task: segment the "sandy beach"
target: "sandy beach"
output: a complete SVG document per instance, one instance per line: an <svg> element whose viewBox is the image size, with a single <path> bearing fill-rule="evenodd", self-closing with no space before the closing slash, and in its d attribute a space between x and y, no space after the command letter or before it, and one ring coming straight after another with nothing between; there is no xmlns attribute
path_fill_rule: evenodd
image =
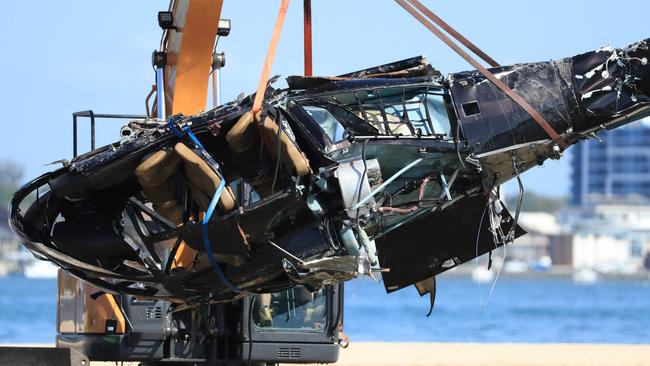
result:
<svg viewBox="0 0 650 366"><path fill-rule="evenodd" d="M601 365L650 365L650 345L569 344L476 344L454 343L352 343L348 349L341 351L339 365L353 366L371 365L375 366L388 365L468 366L492 365L515 366L588 365L592 366Z"/></svg>
<svg viewBox="0 0 650 366"><path fill-rule="evenodd" d="M459 343L399 343L357 342L351 344L348 349L342 350L337 365L346 366L474 366L500 365L504 366L633 366L650 365L650 345L574 344L481 344ZM92 362L93 366L115 365L114 363ZM129 366L138 364L130 362Z"/></svg>
<svg viewBox="0 0 650 366"><path fill-rule="evenodd" d="M343 366L486 366L491 365L510 366L650 366L650 345L581 344L571 344L483 343L405 343L371 342L352 342L349 348L341 350L339 361L336 365ZM91 362L91 366L114 366L115 362ZM118 363L124 366L138 366L137 362ZM44 344L30 345L30 347L50 347ZM12 346L7 344L1 346Z"/></svg>

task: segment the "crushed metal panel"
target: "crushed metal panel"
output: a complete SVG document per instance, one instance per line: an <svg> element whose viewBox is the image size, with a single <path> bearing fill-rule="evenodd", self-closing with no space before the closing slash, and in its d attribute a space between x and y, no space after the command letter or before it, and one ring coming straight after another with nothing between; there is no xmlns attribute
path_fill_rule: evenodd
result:
<svg viewBox="0 0 650 366"><path fill-rule="evenodd" d="M547 139L548 135L533 119L526 111L477 71L450 74L450 89L456 108L460 112L458 116L470 147L478 154L503 148L509 146ZM569 82L562 77L553 62L523 64L489 69L492 73L522 97L544 117L559 134L571 128L571 122L579 113L579 108L575 102Z"/></svg>
<svg viewBox="0 0 650 366"><path fill-rule="evenodd" d="M377 77L377 75L388 75L406 71L415 71L422 72L422 75L410 75L413 76L421 76L425 75L432 76L441 76L441 73L433 68L428 62L426 58L422 56L414 57L394 62L349 73L339 76L351 78Z"/></svg>
<svg viewBox="0 0 650 366"><path fill-rule="evenodd" d="M316 87L334 81L342 81L350 79L385 78L394 78L417 77L427 76L430 77L439 78L443 75L428 63L426 58L421 56L411 58L386 64L333 77L315 76L290 76L286 78L290 89L306 89Z"/></svg>
<svg viewBox="0 0 650 366"><path fill-rule="evenodd" d="M337 283L353 279L362 274L366 274L370 273L370 264L367 258L352 256L344 256L340 257L334 257L303 262L299 262L289 259L283 259L283 266L288 276L298 283L308 286L310 290L314 290Z"/></svg>
<svg viewBox="0 0 650 366"><path fill-rule="evenodd" d="M486 209L488 201L485 196L477 196L462 200L441 212L437 212L407 224L377 240L381 268L389 268L390 271L382 274L384 285L389 293L422 281L475 258L499 247L502 243L495 243L490 227ZM510 230L513 220L505 208L502 212L502 227L504 231ZM518 226L515 234L517 238L526 232Z"/></svg>
<svg viewBox="0 0 650 366"><path fill-rule="evenodd" d="M580 133L603 128L625 112L630 115L650 104L650 66L647 61L650 54L650 40L645 40L621 49L608 47L556 61L520 64L489 69L493 73L542 114L558 134ZM546 134L533 118L476 70L449 75L450 90L466 138L471 149L477 154L484 153L508 147L548 139Z"/></svg>

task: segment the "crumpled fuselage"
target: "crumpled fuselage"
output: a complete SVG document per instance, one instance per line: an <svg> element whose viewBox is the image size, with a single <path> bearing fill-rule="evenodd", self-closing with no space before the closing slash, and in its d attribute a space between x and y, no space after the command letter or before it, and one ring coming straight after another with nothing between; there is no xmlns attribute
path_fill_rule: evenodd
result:
<svg viewBox="0 0 650 366"><path fill-rule="evenodd" d="M16 192L11 205L11 225L21 242L37 256L50 260L84 280L107 290L180 302L232 300L247 293L266 293L300 284L312 289L381 271L388 292L414 284L422 292L429 291L427 283L434 276L507 243L524 233L498 198L498 185L551 158L559 158L563 151L525 111L476 71L453 74L444 79L420 57L332 78L289 78L289 90L269 90L262 114L254 116L250 112L252 101L250 96L196 116L173 116L166 122L131 123L132 137L77 157L59 169L39 177ZM649 115L650 75L648 40L623 49L604 49L557 61L506 66L490 70L544 116L554 130L569 144L599 132Z"/></svg>

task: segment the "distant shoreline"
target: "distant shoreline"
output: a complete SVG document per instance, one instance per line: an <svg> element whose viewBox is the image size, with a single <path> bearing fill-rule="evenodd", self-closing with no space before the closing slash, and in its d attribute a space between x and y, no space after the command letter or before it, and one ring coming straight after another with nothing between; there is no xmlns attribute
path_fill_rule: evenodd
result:
<svg viewBox="0 0 650 366"><path fill-rule="evenodd" d="M498 275L502 279L571 279L575 271L569 266L554 266L547 270L543 271L509 272L503 271ZM599 280L606 281L624 281L628 280L635 281L650 281L650 271L646 270L628 274L616 273L598 273ZM466 278L471 277L472 271L479 267L486 267L482 265L477 266L470 263L459 266L440 275L437 278L443 280L447 278ZM0 275L0 279L15 277L28 278L21 274L8 274L4 275ZM56 280L56 278L30 278L28 279L49 280ZM499 267L490 269L496 275Z"/></svg>
<svg viewBox="0 0 650 366"><path fill-rule="evenodd" d="M549 269L544 271L539 271L511 272L501 271L500 276L502 278L514 279L518 278L527 279L571 279L576 270L569 266L554 266ZM620 273L598 273L599 279L606 281L622 281L626 280L641 281L650 281L650 271L644 270L638 272L626 274ZM483 264L478 266L466 263L444 273L438 278L442 279L446 277L450 278L469 277L473 270L478 267L487 267ZM492 268L491 271L496 275L499 268Z"/></svg>

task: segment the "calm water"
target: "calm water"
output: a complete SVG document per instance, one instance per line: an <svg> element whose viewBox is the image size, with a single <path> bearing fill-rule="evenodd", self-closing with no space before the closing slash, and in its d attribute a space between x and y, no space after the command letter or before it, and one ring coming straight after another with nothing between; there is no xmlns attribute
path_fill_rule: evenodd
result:
<svg viewBox="0 0 650 366"><path fill-rule="evenodd" d="M56 331L55 323L56 319L57 289L57 280L31 280L21 277L0 277L0 343L53 343Z"/></svg>
<svg viewBox="0 0 650 366"><path fill-rule="evenodd" d="M409 288L387 296L383 291L383 285L365 282L351 284L346 287L345 330L350 336L360 340L471 342L585 342L608 343L650 343L650 281L640 282L603 282L593 285L578 285L567 279L499 279L491 298L489 294L491 284L478 284L468 279L443 277L438 281L436 306L430 318L424 317L429 308L428 296L420 298L415 289Z"/></svg>
<svg viewBox="0 0 650 366"><path fill-rule="evenodd" d="M482 305L488 301L490 285L479 285L468 279L443 277L439 281L436 307L431 317L425 317L428 307L428 297L420 298L414 289L406 289L386 296L382 284L367 280L350 282L346 287L345 331L353 341L430 341L453 342L592 342L615 343L646 343L650 341L650 281L602 282L595 285L576 285L569 280L553 279L500 279L488 304ZM7 277L0 280L0 343L21 342L52 342L55 334L56 280L30 280L19 277Z"/></svg>

